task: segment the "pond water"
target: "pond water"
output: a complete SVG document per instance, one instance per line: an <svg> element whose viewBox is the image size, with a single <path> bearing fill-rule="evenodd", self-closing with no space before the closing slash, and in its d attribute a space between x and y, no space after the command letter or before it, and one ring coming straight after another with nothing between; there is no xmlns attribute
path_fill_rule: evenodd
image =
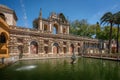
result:
<svg viewBox="0 0 120 80"><path fill-rule="evenodd" d="M97 59L83 58L78 58L78 59L75 64L70 64L71 60L70 58L64 59L66 58L62 58L60 59L55 59L37 60L19 61L10 66L3 69L0 69L0 80L120 80L120 62L110 61Z"/></svg>

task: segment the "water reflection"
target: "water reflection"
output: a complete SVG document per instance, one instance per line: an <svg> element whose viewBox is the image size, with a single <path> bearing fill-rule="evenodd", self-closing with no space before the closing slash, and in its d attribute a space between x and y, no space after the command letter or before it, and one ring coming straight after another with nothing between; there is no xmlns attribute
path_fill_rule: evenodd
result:
<svg viewBox="0 0 120 80"><path fill-rule="evenodd" d="M30 70L36 68L36 65L32 65L28 66L24 66L16 69L16 71L26 70Z"/></svg>
<svg viewBox="0 0 120 80"><path fill-rule="evenodd" d="M14 64L2 70L2 72L0 72L1 77L0 80L120 80L120 62L111 61L95 59L83 58L79 58L76 62L76 64L71 64L71 59L69 58L65 59L64 58L60 59L55 59L39 60L21 61Z"/></svg>

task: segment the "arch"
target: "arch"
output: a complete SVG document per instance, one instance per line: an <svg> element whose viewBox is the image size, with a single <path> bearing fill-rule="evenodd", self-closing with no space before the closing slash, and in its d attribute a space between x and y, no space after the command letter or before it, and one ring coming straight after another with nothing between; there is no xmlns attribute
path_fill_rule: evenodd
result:
<svg viewBox="0 0 120 80"><path fill-rule="evenodd" d="M0 17L5 21L6 19L4 14L2 13L0 13Z"/></svg>
<svg viewBox="0 0 120 80"><path fill-rule="evenodd" d="M38 43L36 41L32 41L30 44L30 53L33 54L38 54Z"/></svg>
<svg viewBox="0 0 120 80"><path fill-rule="evenodd" d="M72 54L74 51L74 45L72 43L70 46L70 53Z"/></svg>
<svg viewBox="0 0 120 80"><path fill-rule="evenodd" d="M52 33L54 34L58 34L58 25L56 24L53 25L53 29Z"/></svg>
<svg viewBox="0 0 120 80"><path fill-rule="evenodd" d="M44 31L47 31L48 29L48 27L45 23L44 25Z"/></svg>
<svg viewBox="0 0 120 80"><path fill-rule="evenodd" d="M59 44L58 43L54 43L53 46L53 54L59 54Z"/></svg>
<svg viewBox="0 0 120 80"><path fill-rule="evenodd" d="M3 31L0 35L0 43L6 43L8 39L8 37L6 33L4 32Z"/></svg>

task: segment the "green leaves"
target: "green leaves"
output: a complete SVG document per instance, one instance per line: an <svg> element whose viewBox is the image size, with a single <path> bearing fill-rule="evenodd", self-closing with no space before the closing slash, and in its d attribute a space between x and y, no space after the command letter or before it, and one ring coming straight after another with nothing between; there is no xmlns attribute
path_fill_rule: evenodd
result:
<svg viewBox="0 0 120 80"><path fill-rule="evenodd" d="M92 38L92 36L95 36L95 38L105 40L109 40L109 37L110 27L108 26L101 27L97 21L97 23L92 25L88 24L87 20L83 20L85 19L81 20L76 20L72 22L71 21L70 30L70 34L81 36L89 37ZM116 36L117 32L117 27L114 27L113 25L112 32L113 30L112 35L112 39L116 39L116 38L117 34Z"/></svg>
<svg viewBox="0 0 120 80"><path fill-rule="evenodd" d="M99 36L98 35L100 31L101 30L98 22L96 23L98 24L92 25L88 24L87 20L83 19L81 20L76 20L71 23L70 29L70 33L76 35L88 37L92 38L93 35Z"/></svg>

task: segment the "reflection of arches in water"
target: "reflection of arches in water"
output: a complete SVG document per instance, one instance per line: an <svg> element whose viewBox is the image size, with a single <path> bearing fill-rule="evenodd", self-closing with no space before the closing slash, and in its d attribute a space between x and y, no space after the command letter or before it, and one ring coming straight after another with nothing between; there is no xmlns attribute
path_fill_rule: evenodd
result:
<svg viewBox="0 0 120 80"><path fill-rule="evenodd" d="M8 38L7 34L4 32L3 31L0 35L0 43L6 43Z"/></svg>
<svg viewBox="0 0 120 80"><path fill-rule="evenodd" d="M23 46L21 45L18 46L19 54L19 58L22 58L23 54Z"/></svg>
<svg viewBox="0 0 120 80"><path fill-rule="evenodd" d="M70 46L70 53L72 54L74 51L74 45L72 43Z"/></svg>
<svg viewBox="0 0 120 80"><path fill-rule="evenodd" d="M80 47L78 47L78 54L80 54Z"/></svg>
<svg viewBox="0 0 120 80"><path fill-rule="evenodd" d="M52 33L54 34L58 34L58 26L55 24L54 24Z"/></svg>
<svg viewBox="0 0 120 80"><path fill-rule="evenodd" d="M53 46L53 52L54 54L58 54L59 52L59 47L58 43L54 43Z"/></svg>
<svg viewBox="0 0 120 80"><path fill-rule="evenodd" d="M36 41L32 41L30 44L30 53L33 54L38 54L38 45Z"/></svg>

